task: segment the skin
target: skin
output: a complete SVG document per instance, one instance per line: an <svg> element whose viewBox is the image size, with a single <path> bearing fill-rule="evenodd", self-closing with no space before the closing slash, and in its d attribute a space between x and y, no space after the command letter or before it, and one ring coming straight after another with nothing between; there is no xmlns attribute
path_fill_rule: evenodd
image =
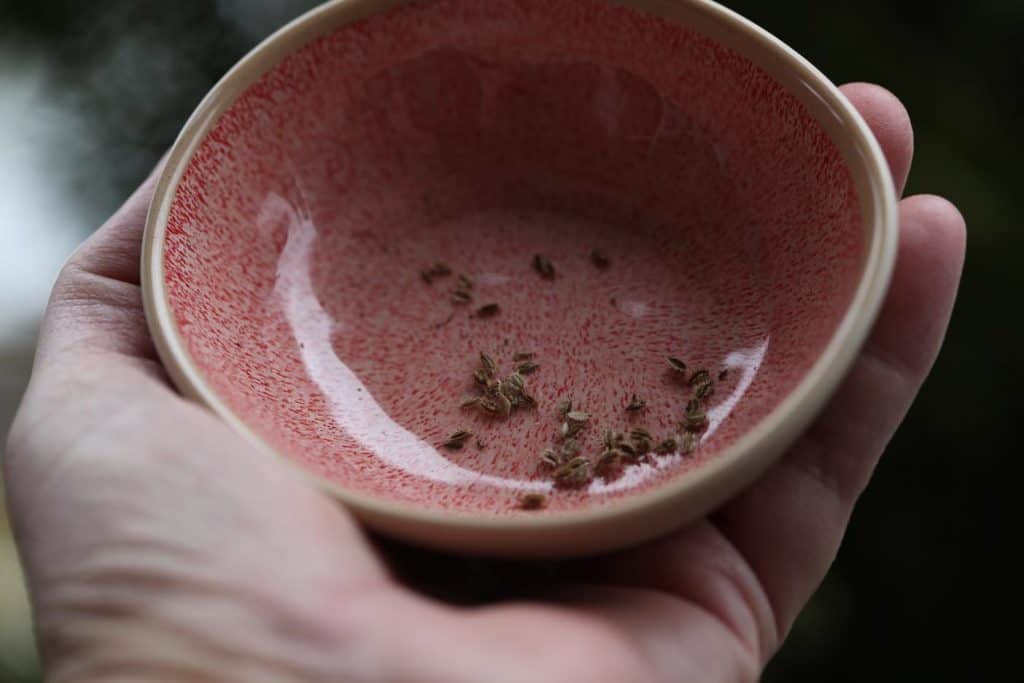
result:
<svg viewBox="0 0 1024 683"><path fill-rule="evenodd" d="M43 324L32 381L11 431L5 463L10 511L27 573L45 670L50 681L313 681L755 681L832 563L856 500L934 362L948 323L965 255L965 223L955 207L937 196L915 196L901 200L899 255L892 287L877 326L846 382L808 434L756 484L708 518L664 539L613 555L541 568L519 566L518 581L502 575L509 567L493 567L495 591L467 606L450 580L427 589L423 576L408 577L409 567L435 567L446 576L464 577L472 564L370 540L344 511L281 463L259 454L219 420L174 392L158 362L143 319L138 266L144 218L154 183L151 177L108 222L73 255L59 276ZM878 86L852 83L843 89L877 135L902 193L913 150L911 123L899 100ZM524 578L548 571L542 590Z"/></svg>

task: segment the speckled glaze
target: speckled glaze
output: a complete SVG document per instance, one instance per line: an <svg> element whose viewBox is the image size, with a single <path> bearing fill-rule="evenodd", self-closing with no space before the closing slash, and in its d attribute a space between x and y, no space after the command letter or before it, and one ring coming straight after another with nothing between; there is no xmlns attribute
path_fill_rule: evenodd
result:
<svg viewBox="0 0 1024 683"><path fill-rule="evenodd" d="M145 267L160 290L146 302L162 354L180 387L210 404L262 445L296 463L380 529L443 547L515 554L573 552L609 547L651 535L650 526L592 523L586 543L565 542L591 520L613 520L616 508L636 516L636 500L663 501L690 488L693 502L657 531L699 514L755 474L753 466L697 496L701 472L728 458L793 395L843 332L879 238L866 228L865 208L877 212L834 130L785 84L720 37L662 16L597 0L525 0L487 3L435 0L375 11L393 3L334 2L259 49L291 39L286 56L229 76L221 104L180 141L150 218ZM597 457L602 430L644 425L658 436L676 431L689 392L667 368L666 354L725 376L708 403L709 425L697 454L669 454L574 491L555 490L537 464L540 451L557 442L556 402L568 396L593 417L581 440L584 455ZM460 407L481 350L490 353L508 373L515 352L534 351L541 368L527 379L540 406L500 421ZM423 282L419 270L441 260L475 280L472 306L452 305L453 277ZM485 444L452 451L437 446L455 429L471 429ZM531 490L551 493L546 511L517 510L518 497ZM557 268L555 280L542 279L529 266L535 252L545 254ZM797 430L762 443L761 469ZM690 9L727 23L740 20L699 1ZM623 410L634 392L646 398L649 408L635 416ZM474 307L495 301L502 308L495 317L473 318ZM609 254L611 266L599 270L589 259L594 246ZM489 527L491 543L472 540Z"/></svg>

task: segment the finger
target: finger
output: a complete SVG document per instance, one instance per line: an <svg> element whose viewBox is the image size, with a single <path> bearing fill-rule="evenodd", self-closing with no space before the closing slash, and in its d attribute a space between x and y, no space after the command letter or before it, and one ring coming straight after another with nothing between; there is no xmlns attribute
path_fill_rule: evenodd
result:
<svg viewBox="0 0 1024 683"><path fill-rule="evenodd" d="M881 453L904 416L935 359L945 333L957 289L965 252L965 228L963 218L951 203L934 196L917 196L902 201L900 208L901 236L891 289L875 329L845 382L820 418L776 468L712 518L752 567L773 607L779 634L786 633L797 613L823 577L833 559L854 504L866 484Z"/></svg>
<svg viewBox="0 0 1024 683"><path fill-rule="evenodd" d="M889 164L898 194L903 192L912 162L914 144L911 120L904 106L898 98L889 91L877 85L868 83L850 83L839 88L858 110L876 137Z"/></svg>
<svg viewBox="0 0 1024 683"><path fill-rule="evenodd" d="M162 161L142 185L112 217L74 252L62 269L55 284L41 330L38 353L40 359L49 359L66 351L80 355L96 352L109 352L133 359L155 360L156 356L145 323L139 286L139 268L141 244L146 214L161 167Z"/></svg>

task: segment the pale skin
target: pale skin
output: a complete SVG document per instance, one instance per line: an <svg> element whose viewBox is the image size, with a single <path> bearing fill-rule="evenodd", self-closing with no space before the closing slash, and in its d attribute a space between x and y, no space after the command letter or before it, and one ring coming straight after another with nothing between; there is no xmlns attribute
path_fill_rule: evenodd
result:
<svg viewBox="0 0 1024 683"><path fill-rule="evenodd" d="M808 433L752 487L705 520L653 543L621 553L562 565L543 593L523 586L513 596L467 607L439 599L395 578L382 553L346 512L281 462L261 455L217 418L174 392L158 362L143 319L138 267L143 220L154 182L151 177L108 222L75 253L59 276L43 324L32 380L9 437L5 465L11 516L25 564L45 671L50 681L531 681L755 681L834 559L855 502L934 362L944 335L960 278L965 248L965 223L954 205L936 196L907 197L900 203L900 245L892 287L874 331L843 386ZM877 135L901 193L910 166L913 144L909 118L897 99L876 85L852 84L843 88Z"/></svg>

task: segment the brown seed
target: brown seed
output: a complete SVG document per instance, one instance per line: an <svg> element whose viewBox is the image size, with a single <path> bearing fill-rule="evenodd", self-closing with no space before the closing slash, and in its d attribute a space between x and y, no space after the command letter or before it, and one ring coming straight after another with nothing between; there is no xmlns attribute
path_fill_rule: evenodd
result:
<svg viewBox="0 0 1024 683"><path fill-rule="evenodd" d="M690 399L687 404L683 428L688 431L699 431L706 426L707 420L706 415L698 399Z"/></svg>
<svg viewBox="0 0 1024 683"><path fill-rule="evenodd" d="M651 440L652 437L649 431L645 427L640 426L634 428L630 430L630 435L631 439L635 440L640 439Z"/></svg>
<svg viewBox="0 0 1024 683"><path fill-rule="evenodd" d="M457 277L458 284L458 288L462 290L472 290L474 286L473 281L467 276L463 274L459 274Z"/></svg>
<svg viewBox="0 0 1024 683"><path fill-rule="evenodd" d="M472 432L465 430L459 430L452 433L442 444L443 447L450 449L461 449L466 441L472 436Z"/></svg>
<svg viewBox="0 0 1024 683"><path fill-rule="evenodd" d="M684 373L686 372L686 364L681 360L677 358L673 357L667 357L667 360L671 368L677 372Z"/></svg>
<svg viewBox="0 0 1024 683"><path fill-rule="evenodd" d="M484 449L486 446L486 442L479 438L477 438L475 442L476 447L479 451L480 450Z"/></svg>
<svg viewBox="0 0 1024 683"><path fill-rule="evenodd" d="M495 395L494 399L497 404L497 414L503 417L507 417L511 414L512 405L511 401L503 394L499 391Z"/></svg>
<svg viewBox="0 0 1024 683"><path fill-rule="evenodd" d="M553 264L546 258L539 254L536 254L533 259L532 264L533 269L545 279L552 280L555 278L555 270Z"/></svg>
<svg viewBox="0 0 1024 683"><path fill-rule="evenodd" d="M607 255L600 249L594 248L591 252L591 261L598 269L605 269L609 267L610 261Z"/></svg>
<svg viewBox="0 0 1024 683"><path fill-rule="evenodd" d="M573 406L573 402L571 398L567 398L560 401L558 408L558 414L563 417L567 416L568 413L572 411Z"/></svg>
<svg viewBox="0 0 1024 683"><path fill-rule="evenodd" d="M567 421L571 422L580 423L584 423L588 422L590 418L589 414L582 411L571 411L566 414Z"/></svg>
<svg viewBox="0 0 1024 683"><path fill-rule="evenodd" d="M673 437L667 437L660 442L655 448L655 452L662 455L672 454L678 449L678 441Z"/></svg>
<svg viewBox="0 0 1024 683"><path fill-rule="evenodd" d="M480 354L480 366L488 375L493 376L497 371L497 366L493 359L487 354L481 351Z"/></svg>
<svg viewBox="0 0 1024 683"><path fill-rule="evenodd" d="M453 304L460 305L465 305L471 302L472 298L471 294L467 291L461 289L457 289L452 294L451 300Z"/></svg>
<svg viewBox="0 0 1024 683"><path fill-rule="evenodd" d="M474 406L480 403L481 397L479 396L471 396L463 399L461 403L460 402L460 407L464 408Z"/></svg>
<svg viewBox="0 0 1024 683"><path fill-rule="evenodd" d="M433 279L450 275L452 271L450 267L445 263L439 261L429 268L421 271L421 276L428 284L432 283Z"/></svg>
<svg viewBox="0 0 1024 683"><path fill-rule="evenodd" d="M708 399L714 392L714 384L710 381L706 383L697 385L694 391L694 396L699 399Z"/></svg>
<svg viewBox="0 0 1024 683"><path fill-rule="evenodd" d="M567 461L578 455L580 448L578 442L574 439L571 438L564 441L562 445L560 457L563 461Z"/></svg>
<svg viewBox="0 0 1024 683"><path fill-rule="evenodd" d="M694 387L711 382L710 374L706 369L702 369L695 372L688 381L689 386Z"/></svg>
<svg viewBox="0 0 1024 683"><path fill-rule="evenodd" d="M610 430L605 430L603 437L603 443L606 449L611 450L617 448L619 444L624 443L625 437L623 433Z"/></svg>
<svg viewBox="0 0 1024 683"><path fill-rule="evenodd" d="M517 371L521 374L526 375L530 374L534 372L540 367L539 364L531 361L525 361L527 362L520 363L517 367Z"/></svg>
<svg viewBox="0 0 1024 683"><path fill-rule="evenodd" d="M562 424L560 431L562 438L568 438L573 437L580 433L584 429L585 423L581 422L577 422L567 421Z"/></svg>
<svg viewBox="0 0 1024 683"><path fill-rule="evenodd" d="M543 465L553 468L557 467L562 464L561 459L555 451L551 449L546 449L540 457L540 460Z"/></svg>
<svg viewBox="0 0 1024 683"><path fill-rule="evenodd" d="M475 317L480 318L492 317L500 311L500 306L496 303L489 303L479 308L475 313Z"/></svg>
<svg viewBox="0 0 1024 683"><path fill-rule="evenodd" d="M562 486L574 487L579 486L587 482L590 477L590 463L585 457L576 457L558 468L553 474L556 483Z"/></svg>
<svg viewBox="0 0 1024 683"><path fill-rule="evenodd" d="M626 411L633 412L637 412L642 410L646 408L646 401L635 394L633 394L631 399L629 403L626 407Z"/></svg>
<svg viewBox="0 0 1024 683"><path fill-rule="evenodd" d="M513 361L516 362L527 361L531 360L535 357L535 353L531 352L518 352L513 355Z"/></svg>
<svg viewBox="0 0 1024 683"><path fill-rule="evenodd" d="M718 375L718 379L719 381L723 381L727 378L728 374L728 370L729 369L725 368L720 371Z"/></svg>
<svg viewBox="0 0 1024 683"><path fill-rule="evenodd" d="M639 454L636 448L628 443L623 442L617 445L617 450L627 457L631 459L635 459Z"/></svg>
<svg viewBox="0 0 1024 683"><path fill-rule="evenodd" d="M520 501L520 507L524 510L537 510L545 508L547 504L547 495L540 493L526 493L521 496Z"/></svg>

